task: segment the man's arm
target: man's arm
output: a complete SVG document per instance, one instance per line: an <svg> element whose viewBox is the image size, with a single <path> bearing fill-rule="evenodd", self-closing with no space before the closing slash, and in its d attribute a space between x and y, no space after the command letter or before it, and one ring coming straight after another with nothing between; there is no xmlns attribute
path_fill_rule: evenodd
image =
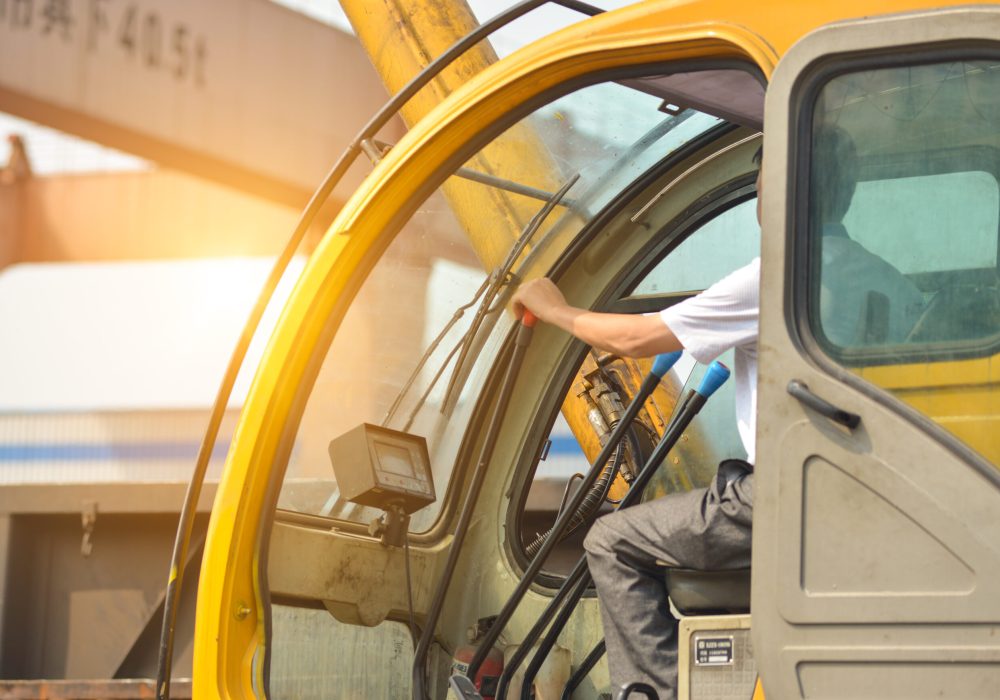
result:
<svg viewBox="0 0 1000 700"><path fill-rule="evenodd" d="M519 319L527 308L539 319L563 329L589 345L624 357L645 357L682 349L681 343L658 314L644 315L601 313L570 306L554 283L546 277L523 283L514 295L512 300L514 313Z"/></svg>

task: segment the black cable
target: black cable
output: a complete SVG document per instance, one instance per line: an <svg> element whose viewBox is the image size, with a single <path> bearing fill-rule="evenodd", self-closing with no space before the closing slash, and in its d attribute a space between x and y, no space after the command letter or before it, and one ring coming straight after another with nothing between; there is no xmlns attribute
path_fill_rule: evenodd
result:
<svg viewBox="0 0 1000 700"><path fill-rule="evenodd" d="M660 436L640 419L633 423L633 429L626 434L633 457L633 463L636 465L644 464ZM640 443L639 435L635 429L636 426L641 427L645 435L644 438L649 449L644 449ZM617 499L605 498L607 503L617 506L622 502L624 497ZM623 478L630 485L635 478L638 472L632 474L630 478L623 473Z"/></svg>
<svg viewBox="0 0 1000 700"><path fill-rule="evenodd" d="M612 461L601 473L600 477L593 483L580 506L559 539L564 540L595 516L604 502L616 504L621 500L613 500L608 497L615 480L625 461L626 449L624 441L619 441ZM599 359L597 363L605 383L618 398L628 395L617 372L606 370ZM633 458L638 466L644 461L645 456L640 453L635 428L636 424L646 427L641 420L635 419L624 436L629 440ZM552 528L540 534L524 549L529 558L535 555L552 532ZM620 419L609 421L608 429L612 434L619 423ZM556 519L562 514L563 507L569 487L568 483Z"/></svg>
<svg viewBox="0 0 1000 700"><path fill-rule="evenodd" d="M578 479L584 479L584 474L577 472L572 475L568 480L563 492L559 505L556 511L556 518L558 518L563 512L571 493L572 484Z"/></svg>
<svg viewBox="0 0 1000 700"><path fill-rule="evenodd" d="M414 610L411 579L410 552L409 534L404 532L404 564L407 594L408 612L408 619L411 641L414 651L416 651L419 636L417 633L414 615Z"/></svg>
<svg viewBox="0 0 1000 700"><path fill-rule="evenodd" d="M624 459L625 450L623 441L619 441L612 459L606 464L599 477L588 489L581 504L573 514L568 525L559 538L561 541L567 538L596 513L607 496ZM539 534L524 550L529 557L535 556L552 532L554 528L550 528L546 532Z"/></svg>

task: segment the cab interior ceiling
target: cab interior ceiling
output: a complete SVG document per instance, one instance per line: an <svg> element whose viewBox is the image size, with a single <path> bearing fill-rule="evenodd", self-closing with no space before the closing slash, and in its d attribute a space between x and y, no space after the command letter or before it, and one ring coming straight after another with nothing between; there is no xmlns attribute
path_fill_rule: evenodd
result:
<svg viewBox="0 0 1000 700"><path fill-rule="evenodd" d="M759 131L763 130L763 119L765 87L755 75L744 69L711 69L623 80L622 84L664 100L662 110L668 113L677 113L689 108Z"/></svg>

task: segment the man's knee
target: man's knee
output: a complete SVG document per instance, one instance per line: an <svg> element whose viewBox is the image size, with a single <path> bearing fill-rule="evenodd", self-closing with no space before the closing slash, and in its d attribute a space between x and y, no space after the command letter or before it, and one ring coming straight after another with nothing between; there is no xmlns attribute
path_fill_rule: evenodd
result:
<svg viewBox="0 0 1000 700"><path fill-rule="evenodd" d="M587 553L589 558L601 558L612 554L617 537L613 529L609 527L605 520L606 516L596 519L590 528L584 540L583 544L584 548Z"/></svg>

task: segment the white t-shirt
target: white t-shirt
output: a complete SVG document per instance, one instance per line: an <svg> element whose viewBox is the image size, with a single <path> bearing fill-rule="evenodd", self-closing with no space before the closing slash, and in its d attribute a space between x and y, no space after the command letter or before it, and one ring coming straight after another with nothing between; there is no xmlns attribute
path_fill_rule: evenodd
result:
<svg viewBox="0 0 1000 700"><path fill-rule="evenodd" d="M755 460L755 426L757 373L758 359L760 262L756 257L751 263L733 272L698 295L661 311L659 315L689 353L699 362L707 364L729 349L734 349L734 366L732 370L734 385L737 426L750 463Z"/></svg>

